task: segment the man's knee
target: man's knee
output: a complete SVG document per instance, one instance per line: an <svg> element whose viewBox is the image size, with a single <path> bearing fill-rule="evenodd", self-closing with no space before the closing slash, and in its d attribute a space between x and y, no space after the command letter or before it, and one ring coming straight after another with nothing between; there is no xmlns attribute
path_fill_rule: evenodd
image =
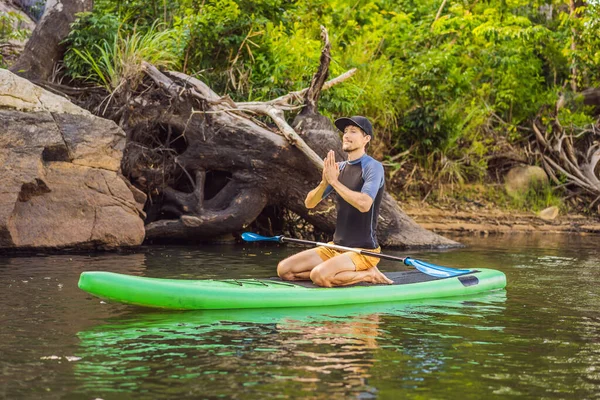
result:
<svg viewBox="0 0 600 400"><path fill-rule="evenodd" d="M279 262L277 266L277 274L280 278L285 280L285 279L287 276L289 271L286 267L286 260L283 260Z"/></svg>
<svg viewBox="0 0 600 400"><path fill-rule="evenodd" d="M286 259L279 262L277 268L277 275L283 280L294 280L295 277L291 267L292 267L291 262L290 264L289 259Z"/></svg>
<svg viewBox="0 0 600 400"><path fill-rule="evenodd" d="M323 287L332 287L332 284L324 272L325 272L324 269L317 266L310 273L310 278L312 282L316 285Z"/></svg>

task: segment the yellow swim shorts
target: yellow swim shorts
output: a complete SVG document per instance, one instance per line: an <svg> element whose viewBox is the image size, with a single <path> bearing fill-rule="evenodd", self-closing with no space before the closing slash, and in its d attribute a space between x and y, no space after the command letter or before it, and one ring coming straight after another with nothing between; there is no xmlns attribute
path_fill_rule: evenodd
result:
<svg viewBox="0 0 600 400"><path fill-rule="evenodd" d="M379 262L381 258L370 256L368 256L349 251L345 252L340 250L333 249L326 247L320 246L315 249L323 261L326 261L336 256L343 254L347 254L351 259L355 266L355 271L363 271L376 266ZM363 250L379 253L382 249L379 247L375 249L360 249ZM333 242L329 242L329 244L334 244Z"/></svg>

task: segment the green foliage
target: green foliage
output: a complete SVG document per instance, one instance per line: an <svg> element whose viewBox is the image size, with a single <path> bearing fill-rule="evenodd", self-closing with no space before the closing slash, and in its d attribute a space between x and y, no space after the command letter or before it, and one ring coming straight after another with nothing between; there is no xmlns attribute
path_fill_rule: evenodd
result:
<svg viewBox="0 0 600 400"><path fill-rule="evenodd" d="M259 87L259 93L268 88L262 83L268 80L268 86L277 92L282 92L286 89L283 80L280 76L269 75L270 70L265 71L265 63L270 68L275 69L284 67L279 63L288 61L285 56L273 55L268 46L270 40L277 44L277 28L273 26L275 21L283 22L285 18L282 0L243 1L225 0L208 0L203 2L187 1L180 2L181 7L178 14L173 16L173 24L185 42L183 66L184 72L202 73L204 80L212 87L221 92L230 92L234 98L260 98L254 92L254 87ZM253 75L255 69L260 71L259 76ZM255 58L257 52L264 56ZM273 33L274 37L268 37L269 33Z"/></svg>
<svg viewBox="0 0 600 400"><path fill-rule="evenodd" d="M76 76L99 84L107 89L110 93L126 88L135 90L141 78L142 62L146 61L158 67L172 68L177 66L180 57L177 51L177 33L174 29L160 30L160 24L154 24L144 32L134 29L130 33L121 25L114 36L102 39L99 44L95 44L90 48L84 46L81 50L75 47L69 48L73 54L71 59L73 64L77 66L83 72ZM76 40L80 38L72 38ZM72 73L76 71L72 69Z"/></svg>
<svg viewBox="0 0 600 400"><path fill-rule="evenodd" d="M29 32L28 30L20 28L21 24L24 22L24 18L20 14L12 12L0 12L0 50L2 49L2 44L10 40L22 40L26 38ZM0 52L0 67L4 67L4 63L2 53Z"/></svg>
<svg viewBox="0 0 600 400"><path fill-rule="evenodd" d="M524 193L514 193L507 197L506 206L513 209L518 209L526 211L531 211L538 212L548 207L555 206L560 209L564 208L564 204L560 195L557 191L548 184L541 184L539 185L533 185Z"/></svg>
<svg viewBox="0 0 600 400"><path fill-rule="evenodd" d="M591 127L596 124L596 119L591 115L592 111L588 109L592 107L582 107L578 109L576 108L574 109L565 107L565 108L560 109L557 118L563 127L570 131L574 130L571 128L575 128Z"/></svg>
<svg viewBox="0 0 600 400"><path fill-rule="evenodd" d="M506 210L516 210L529 213L533 212L536 213L554 205L564 211L567 207L562 198L560 191L552 187L548 184L542 184L530 187L525 193L514 193L508 194L502 184L470 184L465 186L440 185L438 190L433 190L427 198L427 200L431 205L436 203L468 206L479 203L479 206L489 206Z"/></svg>
<svg viewBox="0 0 600 400"><path fill-rule="evenodd" d="M169 48L168 55L155 52L154 62L164 59L172 69L176 63L187 74L198 75L219 93L226 93L238 100L265 100L308 86L317 67L322 44L319 38L321 24L327 28L332 46L331 53L330 78L354 68L359 70L352 79L321 94L320 111L330 117L355 114L368 115L374 122L378 138L373 149L391 158L398 154L427 171L427 178L437 182L458 184L486 179L487 158L503 144L526 140L532 120L541 109L553 107L559 93L569 89L573 77L581 87L600 85L600 3L591 2L572 15L564 2L553 0L493 0L482 2L451 1L447 3L437 19L440 0L290 0L149 0L97 0L93 14L81 15L68 39L69 49L64 61L72 75L93 79L113 89L119 86L120 60L140 59L123 49L143 46ZM592 122L590 111L582 107L564 107L559 117L563 123L581 127ZM136 44L126 45L126 38L151 32L165 34L160 41L131 39ZM157 30L157 20L165 27ZM136 66L138 61L125 61Z"/></svg>
<svg viewBox="0 0 600 400"><path fill-rule="evenodd" d="M90 63L86 61L77 53L89 55L92 60L99 60L102 54L100 50L104 47L103 43L113 43L119 32L124 27L117 15L111 14L104 14L87 12L79 14L77 19L73 24L70 32L65 42L68 48L63 59L64 64L72 77L89 77L96 73Z"/></svg>
<svg viewBox="0 0 600 400"><path fill-rule="evenodd" d="M540 59L536 53L536 48L543 48L548 30L541 26L532 26L530 19L502 12L485 4L478 14L456 3L449 10L448 14L434 23L430 33L424 34L422 27L415 27L416 31L407 36L416 37L420 34L422 42L407 59L398 64L401 78L397 86L412 99L398 134L401 144L407 145L419 141L421 150L426 153L446 146L450 143L460 144L455 135L462 136L464 146L474 139L472 131L466 130L466 122L472 115L495 114L509 124L520 123L535 113L546 99L543 95L546 90ZM399 43L393 42L394 50L401 47L406 39L402 36Z"/></svg>
<svg viewBox="0 0 600 400"><path fill-rule="evenodd" d="M25 29L20 28L20 24L25 22L23 16L17 13L13 12L0 12L0 42L4 42L12 39L21 40L26 38L29 32Z"/></svg>
<svg viewBox="0 0 600 400"><path fill-rule="evenodd" d="M575 32L574 36L568 37L567 39L569 46L563 47L563 53L570 63L579 70L579 74L575 77L578 85L582 87L597 87L600 83L600 70L598 67L600 64L600 36L598 32L600 28L600 3L596 1L591 1L587 6L578 8L575 16L570 16L565 13L561 15L560 21L562 30ZM570 46L571 40L575 40L575 49L573 50Z"/></svg>

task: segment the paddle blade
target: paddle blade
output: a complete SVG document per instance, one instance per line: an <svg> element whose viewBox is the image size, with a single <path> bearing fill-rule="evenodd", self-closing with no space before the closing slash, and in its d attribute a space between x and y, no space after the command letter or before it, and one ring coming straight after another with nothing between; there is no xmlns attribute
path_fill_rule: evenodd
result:
<svg viewBox="0 0 600 400"><path fill-rule="evenodd" d="M420 271L428 275L441 278L451 277L463 275L472 272L472 270L464 269L456 269L437 265L410 258L406 258L404 261L405 264L414 267Z"/></svg>
<svg viewBox="0 0 600 400"><path fill-rule="evenodd" d="M267 237L259 235L255 233L250 232L246 232L241 234L241 236L243 240L248 242L265 241L269 241L280 242L282 236Z"/></svg>

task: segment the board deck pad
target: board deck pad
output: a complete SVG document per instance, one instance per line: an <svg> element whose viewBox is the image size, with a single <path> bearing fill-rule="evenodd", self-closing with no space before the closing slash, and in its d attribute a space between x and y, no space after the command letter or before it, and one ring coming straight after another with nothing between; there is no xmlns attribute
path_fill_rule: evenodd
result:
<svg viewBox="0 0 600 400"><path fill-rule="evenodd" d="M409 284L432 281L442 279L448 279L430 276L419 271L401 271L399 272L390 272L383 274L393 281L393 285L400 285ZM270 280L288 283L308 288L321 288L314 284L309 280L303 281L284 281L279 278L270 278ZM333 288L341 289L358 286L375 286L382 285L389 286L386 284L375 284L363 282L357 284L338 287Z"/></svg>

